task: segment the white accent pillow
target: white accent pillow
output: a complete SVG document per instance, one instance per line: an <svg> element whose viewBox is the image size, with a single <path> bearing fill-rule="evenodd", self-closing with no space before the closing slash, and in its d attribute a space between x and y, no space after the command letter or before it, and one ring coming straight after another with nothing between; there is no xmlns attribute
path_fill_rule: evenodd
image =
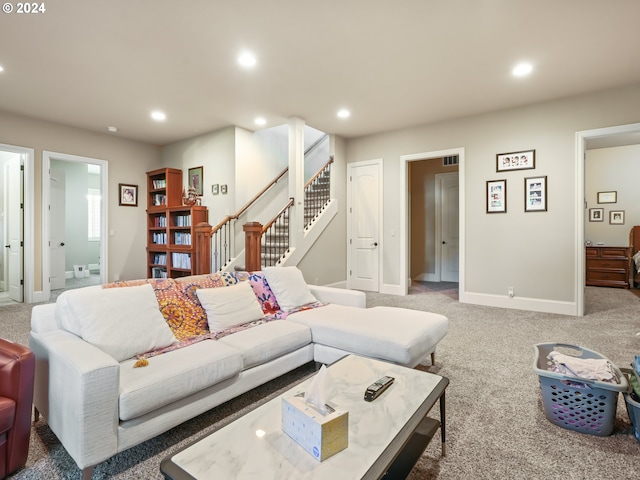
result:
<svg viewBox="0 0 640 480"><path fill-rule="evenodd" d="M156 297L151 284L145 284L140 286L109 288L85 288L70 290L62 294L58 299L56 309L56 317L64 329L84 339L120 362L146 352L169 346L177 341L173 333L160 312Z"/></svg>
<svg viewBox="0 0 640 480"><path fill-rule="evenodd" d="M212 333L219 332L235 326L264 318L264 314L260 305L248 281L242 281L234 285L211 288L200 288L195 291L202 305L206 312L209 328Z"/></svg>
<svg viewBox="0 0 640 480"><path fill-rule="evenodd" d="M284 312L289 312L301 306L317 302L317 300L311 293L301 271L296 266L290 267L266 267L263 271L266 279L270 287L276 298L278 304Z"/></svg>

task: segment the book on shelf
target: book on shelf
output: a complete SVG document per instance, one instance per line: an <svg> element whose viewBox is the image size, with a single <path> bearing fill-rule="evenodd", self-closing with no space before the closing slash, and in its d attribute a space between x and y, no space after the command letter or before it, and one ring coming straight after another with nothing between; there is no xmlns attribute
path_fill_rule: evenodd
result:
<svg viewBox="0 0 640 480"><path fill-rule="evenodd" d="M158 206L165 205L166 203L166 195L162 194L154 194L152 198L153 204L154 206Z"/></svg>
<svg viewBox="0 0 640 480"><path fill-rule="evenodd" d="M175 246L176 245L191 245L191 233L185 232L175 232L174 237Z"/></svg>
<svg viewBox="0 0 640 480"><path fill-rule="evenodd" d="M167 254L165 253L156 253L154 256L154 261L153 263L157 265L166 265L167 263Z"/></svg>
<svg viewBox="0 0 640 480"><path fill-rule="evenodd" d="M153 188L155 189L166 188L166 179L154 179L153 182Z"/></svg>
<svg viewBox="0 0 640 480"><path fill-rule="evenodd" d="M175 226L182 227L190 227L191 225L191 216L190 214L188 215L177 215L175 218Z"/></svg>
<svg viewBox="0 0 640 480"><path fill-rule="evenodd" d="M154 267L151 269L152 277L153 278L168 278L167 270L165 268L159 267Z"/></svg>
<svg viewBox="0 0 640 480"><path fill-rule="evenodd" d="M167 234L164 232L154 232L152 238L152 242L155 244L161 245L165 245L167 242Z"/></svg>
<svg viewBox="0 0 640 480"><path fill-rule="evenodd" d="M167 225L166 220L166 216L158 216L154 217L154 226L157 227L166 227Z"/></svg>
<svg viewBox="0 0 640 480"><path fill-rule="evenodd" d="M174 252L171 257L172 263L172 267L178 269L187 269L187 270L191 269L191 257L189 253L182 253Z"/></svg>

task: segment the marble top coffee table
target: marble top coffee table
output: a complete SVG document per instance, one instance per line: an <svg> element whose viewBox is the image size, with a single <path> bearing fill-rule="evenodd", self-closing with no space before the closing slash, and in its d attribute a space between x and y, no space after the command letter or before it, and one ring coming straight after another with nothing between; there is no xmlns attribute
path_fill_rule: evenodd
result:
<svg viewBox="0 0 640 480"><path fill-rule="evenodd" d="M444 393L449 381L444 377L376 360L350 355L330 366L329 371L338 392L330 403L349 412L349 432L348 447L322 462L315 459L281 430L282 396L291 396L304 391L311 379L306 380L217 431L199 440L162 461L161 470L165 478L174 480L191 479L259 479L263 480L304 479L320 480L375 479L382 478L389 469L394 469L412 445L423 440L418 449L418 456L440 426L444 452ZM396 377L393 385L373 402L366 402L363 398L366 387L385 375ZM437 400L440 400L441 422L425 417ZM417 458L410 460L409 471Z"/></svg>

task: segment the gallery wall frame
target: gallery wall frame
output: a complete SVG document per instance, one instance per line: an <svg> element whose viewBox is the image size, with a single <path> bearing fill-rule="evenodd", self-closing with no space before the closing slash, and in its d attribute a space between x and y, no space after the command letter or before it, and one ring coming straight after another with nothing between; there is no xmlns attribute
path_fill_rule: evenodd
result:
<svg viewBox="0 0 640 480"><path fill-rule="evenodd" d="M535 169L535 149L529 150L515 152L496 154L496 172L530 169Z"/></svg>
<svg viewBox="0 0 640 480"><path fill-rule="evenodd" d="M499 180L488 180L486 183L486 213L507 213L507 183L506 179L501 179Z"/></svg>
<svg viewBox="0 0 640 480"><path fill-rule="evenodd" d="M609 213L609 224L612 225L624 225L625 221L625 211L623 210L611 210Z"/></svg>
<svg viewBox="0 0 640 480"><path fill-rule="evenodd" d="M603 222L604 220L604 208L592 208L590 209L589 210L589 221L592 222Z"/></svg>
<svg viewBox="0 0 640 480"><path fill-rule="evenodd" d="M597 203L600 204L606 204L617 203L617 191L605 191L601 192L597 192Z"/></svg>
<svg viewBox="0 0 640 480"><path fill-rule="evenodd" d="M524 196L525 194L525 212L532 212L547 211L547 176L539 176L535 177L528 177L524 179L525 185Z"/></svg>

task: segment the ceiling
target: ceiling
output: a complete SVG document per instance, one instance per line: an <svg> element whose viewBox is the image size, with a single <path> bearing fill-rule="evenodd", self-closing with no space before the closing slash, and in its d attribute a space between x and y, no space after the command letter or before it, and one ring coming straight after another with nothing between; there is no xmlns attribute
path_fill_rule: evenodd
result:
<svg viewBox="0 0 640 480"><path fill-rule="evenodd" d="M56 0L43 3L46 11L36 14L0 13L0 110L106 133L108 125L119 128L113 135L163 145L232 125L255 130L254 117L263 116L269 126L280 125L295 115L314 128L349 138L518 106L640 82L640 0L319 0L182 0ZM244 48L255 53L258 64L251 70L242 69L236 59ZM527 78L514 78L510 72L516 63L527 60L533 64L533 73ZM168 119L160 123L150 120L151 110L164 110ZM348 108L352 115L344 120L335 115L340 108Z"/></svg>

